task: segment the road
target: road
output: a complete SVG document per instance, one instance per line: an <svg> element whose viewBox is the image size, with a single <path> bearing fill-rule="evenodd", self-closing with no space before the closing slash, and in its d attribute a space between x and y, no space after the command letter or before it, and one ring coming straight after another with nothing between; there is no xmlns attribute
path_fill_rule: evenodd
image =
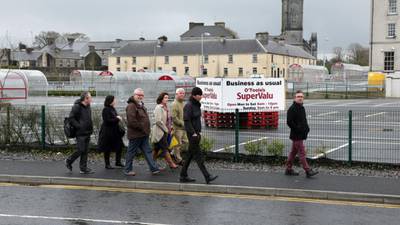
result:
<svg viewBox="0 0 400 225"><path fill-rule="evenodd" d="M329 224L340 225L358 224L367 225L397 225L400 211L400 205L391 205L351 202L290 198L282 198L261 196L231 195L203 193L148 190L68 186L23 186L11 184L0 183L0 224L12 225L17 224L43 225L74 224L84 225L91 224L144 224L153 225L180 224L184 225L225 224L233 225L268 224L303 225L325 225Z"/></svg>

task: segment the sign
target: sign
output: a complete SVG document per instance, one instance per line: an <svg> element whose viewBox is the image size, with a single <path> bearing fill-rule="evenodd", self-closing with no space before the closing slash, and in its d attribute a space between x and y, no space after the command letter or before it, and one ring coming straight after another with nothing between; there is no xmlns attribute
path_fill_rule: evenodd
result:
<svg viewBox="0 0 400 225"><path fill-rule="evenodd" d="M202 109L207 111L224 112L232 112L238 109L242 112L278 111L285 109L285 84L283 78L197 78L195 84L203 90Z"/></svg>

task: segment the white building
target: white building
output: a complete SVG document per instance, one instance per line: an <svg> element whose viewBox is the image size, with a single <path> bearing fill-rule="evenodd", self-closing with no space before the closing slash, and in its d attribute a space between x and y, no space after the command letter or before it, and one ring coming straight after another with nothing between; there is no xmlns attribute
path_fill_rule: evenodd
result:
<svg viewBox="0 0 400 225"><path fill-rule="evenodd" d="M390 73L400 71L400 31L399 0L371 0L371 23L370 46L370 70L374 72L383 72Z"/></svg>

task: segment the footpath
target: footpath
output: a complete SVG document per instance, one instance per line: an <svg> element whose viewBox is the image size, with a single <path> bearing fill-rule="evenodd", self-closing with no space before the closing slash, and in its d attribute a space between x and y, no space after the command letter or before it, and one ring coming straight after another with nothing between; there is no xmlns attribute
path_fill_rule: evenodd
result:
<svg viewBox="0 0 400 225"><path fill-rule="evenodd" d="M210 170L210 173L220 176L211 184L207 185L194 161L192 169L189 169L189 175L196 179L196 183L179 183L179 169L162 171L159 175L152 175L148 170L146 165L134 164L134 171L138 174L133 177L128 177L123 174L121 169L106 170L103 164L99 163L89 165L96 173L85 175L79 173L78 161L74 163L72 174L67 170L63 161L32 161L10 160L0 160L0 182L19 183L33 185L67 185L90 186L124 188L145 189L192 192L216 193L231 194L287 197L310 198L333 200L359 201L364 202L387 204L400 204L400 180L395 178L386 178L374 177L329 175L321 173L312 178L306 178L303 172L297 177L286 176L282 173L270 172L256 172L233 170Z"/></svg>

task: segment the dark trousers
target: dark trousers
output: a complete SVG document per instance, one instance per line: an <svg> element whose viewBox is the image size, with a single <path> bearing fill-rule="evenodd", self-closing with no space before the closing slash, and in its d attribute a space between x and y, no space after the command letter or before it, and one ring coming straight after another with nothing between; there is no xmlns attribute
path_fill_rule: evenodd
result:
<svg viewBox="0 0 400 225"><path fill-rule="evenodd" d="M188 134L189 141L189 145L188 152L186 160L184 160L184 164L181 171L180 176L182 177L186 177L188 176L187 171L192 160L193 159L195 160L203 175L206 179L210 177L210 175L207 170L204 164L204 155L200 148L200 144L201 136L199 135L196 137L190 137Z"/></svg>
<svg viewBox="0 0 400 225"><path fill-rule="evenodd" d="M286 163L286 166L287 170L291 170L293 165L293 162L297 154L299 155L300 162L302 165L304 170L306 171L310 170L310 168L307 162L306 157L306 151L305 149L303 140L292 140L292 148L290 153L289 154L288 159Z"/></svg>
<svg viewBox="0 0 400 225"><path fill-rule="evenodd" d="M76 142L77 140L76 146L76 150L73 154L68 157L67 162L71 164L79 157L80 157L80 169L82 170L86 170L87 168L87 161L90 138L90 134L89 136L80 136L76 137Z"/></svg>
<svg viewBox="0 0 400 225"><path fill-rule="evenodd" d="M111 151L105 151L104 153L104 157L105 165L110 165L110 157ZM115 164L116 162L116 164L120 164L121 162L121 152L122 152L121 150L117 150L115 154L116 154Z"/></svg>

